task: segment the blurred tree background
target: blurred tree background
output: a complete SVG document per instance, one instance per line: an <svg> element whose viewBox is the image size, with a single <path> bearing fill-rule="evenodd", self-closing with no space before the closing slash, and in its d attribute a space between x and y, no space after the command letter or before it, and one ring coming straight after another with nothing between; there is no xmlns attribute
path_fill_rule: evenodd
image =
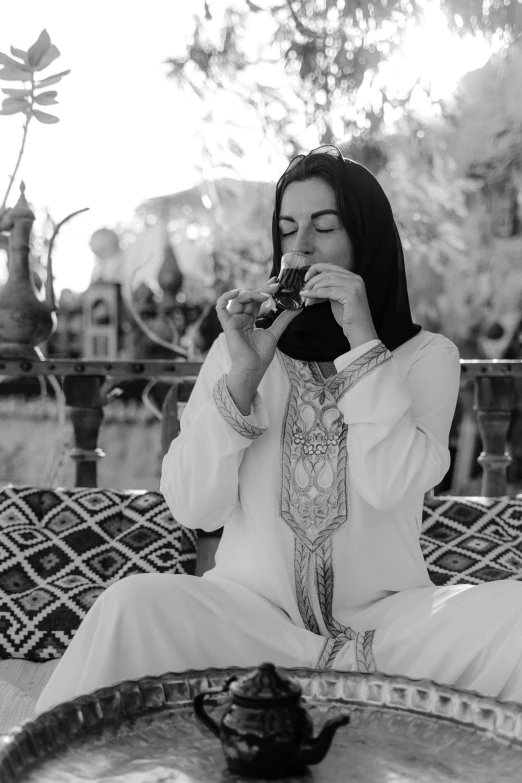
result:
<svg viewBox="0 0 522 783"><path fill-rule="evenodd" d="M174 108L179 110L179 123L198 141L197 169L198 185L142 202L131 220L113 226L115 252L125 257L127 298L142 321L128 319L129 356L170 358L175 344L193 358L202 360L220 327L215 318L215 299L227 288L256 286L265 280L271 264L271 220L275 179L292 156L330 142L374 172L390 199L403 242L414 319L424 327L445 334L456 343L463 358L520 358L522 291L521 174L522 162L522 0L202 0L198 0L192 28L187 29L186 44L165 62L165 78L171 81ZM10 401L0 408L4 437L0 460L4 480L30 483L71 482L63 455L70 429L56 434L53 404L41 399L25 423L15 419ZM160 457L149 459L159 441L159 423L153 407L129 410L128 398L112 401L101 445L111 456L102 464L102 483L109 486L155 488ZM492 54L487 64L462 76L455 91L442 94L431 78L420 53L407 78L396 78L396 64L404 57L407 35L415 21L428 30L441 10L451 33L464 43L471 35L488 41ZM70 332L77 336L77 356L83 352L81 297L64 289L60 302L65 350L71 350ZM46 254L55 223L52 213L42 210L33 238L33 269L37 283L45 278L45 267L37 261ZM522 409L513 419L510 450L517 466L510 480L522 481ZM472 389L463 385L449 446L456 450L456 430L463 412L472 418ZM25 448L41 419L43 448ZM175 149L164 165L173 167L172 189L176 188L176 160L187 151ZM437 55L441 73L448 72L448 54L442 45ZM247 165L252 156L263 163L251 177ZM478 485L461 484L456 490L479 493ZM469 476L479 481L479 467L474 463ZM134 455L146 455L139 465ZM28 464L34 453L40 462Z"/></svg>
<svg viewBox="0 0 522 783"><path fill-rule="evenodd" d="M463 357L484 357L484 346L508 311L518 313L522 299L522 275L519 271L521 244L519 216L522 133L522 4L514 0L442 0L440 6L454 35L481 35L491 42L494 53L486 66L464 76L450 100L437 98L425 76L413 74L410 86L401 93L388 74L393 57L400 50L406 25L429 14L430 3L413 0L378 0L374 2L342 0L239 0L225 4L206 0L203 15L195 17L186 50L167 60L168 74L201 107L202 181L234 172L237 162L250 152L253 126L267 149L290 157L324 143L335 143L348 156L366 165L378 178L390 198L403 241L414 315L428 329L440 330L458 344ZM219 260L215 281L254 284L265 277L268 264L271 199L269 193L261 214L267 225L253 236L231 232L218 207L214 238L214 258Z"/></svg>

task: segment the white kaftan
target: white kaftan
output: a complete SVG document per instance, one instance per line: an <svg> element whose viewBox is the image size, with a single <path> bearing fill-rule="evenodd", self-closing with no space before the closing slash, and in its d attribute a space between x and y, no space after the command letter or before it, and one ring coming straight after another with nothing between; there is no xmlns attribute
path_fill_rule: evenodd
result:
<svg viewBox="0 0 522 783"><path fill-rule="evenodd" d="M201 577L177 575L141 575L126 578L105 591L90 610L36 705L38 713L64 700L128 678L214 666L254 666L266 660L278 665L361 670L428 678L506 699L522 700L522 584L509 580L474 586L434 587L429 578L419 542L424 493L439 483L449 468L448 438L459 389L460 368L457 348L445 337L424 331L391 352L375 339L335 359L336 373L324 380L317 363L293 360L279 351L262 379L248 418L239 413L228 392L225 379L231 364L224 334L212 346L181 419L181 430L164 459L160 487L175 518L185 526L210 531L224 526L214 568Z"/></svg>

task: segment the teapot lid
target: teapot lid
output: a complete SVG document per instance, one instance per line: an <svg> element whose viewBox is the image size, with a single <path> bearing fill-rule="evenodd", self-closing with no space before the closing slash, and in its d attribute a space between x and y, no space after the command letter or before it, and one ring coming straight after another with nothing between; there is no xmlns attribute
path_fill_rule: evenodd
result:
<svg viewBox="0 0 522 783"><path fill-rule="evenodd" d="M241 698L248 699L271 701L277 700L294 699L300 697L302 690L299 683L279 673L274 665L268 662L260 665L255 671L232 683L229 688L233 695Z"/></svg>

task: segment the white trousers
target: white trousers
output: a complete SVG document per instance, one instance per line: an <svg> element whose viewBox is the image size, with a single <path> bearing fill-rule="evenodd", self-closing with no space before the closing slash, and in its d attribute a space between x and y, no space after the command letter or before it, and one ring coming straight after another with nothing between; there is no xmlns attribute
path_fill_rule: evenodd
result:
<svg viewBox="0 0 522 783"><path fill-rule="evenodd" d="M323 638L293 624L285 613L249 589L227 580L213 580L184 575L144 574L127 577L114 584L101 594L87 614L35 706L37 714L74 697L124 680L208 667L255 666L267 660L284 667L315 665L324 644Z"/></svg>
<svg viewBox="0 0 522 783"><path fill-rule="evenodd" d="M62 702L124 680L211 667L254 666L268 660L282 667L315 667L326 639L294 624L288 615L251 590L227 580L179 575L146 574L127 577L105 590L88 612L35 706L38 714ZM522 701L522 583L506 580L477 586L427 587L407 590L384 599L354 618L354 630L375 630L373 652L378 672L426 678L507 700ZM332 664L334 669L351 672L356 666L352 641L342 648Z"/></svg>

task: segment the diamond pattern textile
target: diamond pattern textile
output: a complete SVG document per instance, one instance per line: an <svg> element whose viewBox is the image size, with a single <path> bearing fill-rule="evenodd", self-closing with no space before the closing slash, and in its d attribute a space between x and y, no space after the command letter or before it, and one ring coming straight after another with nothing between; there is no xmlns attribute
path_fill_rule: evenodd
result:
<svg viewBox="0 0 522 783"><path fill-rule="evenodd" d="M475 584L504 579L522 580L522 496L496 498L474 497L435 497L424 502L421 546L431 579L437 585Z"/></svg>
<svg viewBox="0 0 522 783"><path fill-rule="evenodd" d="M121 491L110 489L46 489L7 486L0 490L0 658L22 658L39 661L60 657L66 649L82 619L103 590L128 575L142 573L165 573L194 574L197 554L197 535L174 520L161 493L145 491Z"/></svg>
<svg viewBox="0 0 522 783"><path fill-rule="evenodd" d="M44 489L8 486L0 490L0 658L24 658L35 662L61 657L86 613L103 590L125 576L138 573L167 573L194 574L197 554L197 534L175 522L160 492L101 489ZM420 543L430 576L435 585L475 584L502 579L522 580L522 496L497 498L447 496L425 500Z"/></svg>

